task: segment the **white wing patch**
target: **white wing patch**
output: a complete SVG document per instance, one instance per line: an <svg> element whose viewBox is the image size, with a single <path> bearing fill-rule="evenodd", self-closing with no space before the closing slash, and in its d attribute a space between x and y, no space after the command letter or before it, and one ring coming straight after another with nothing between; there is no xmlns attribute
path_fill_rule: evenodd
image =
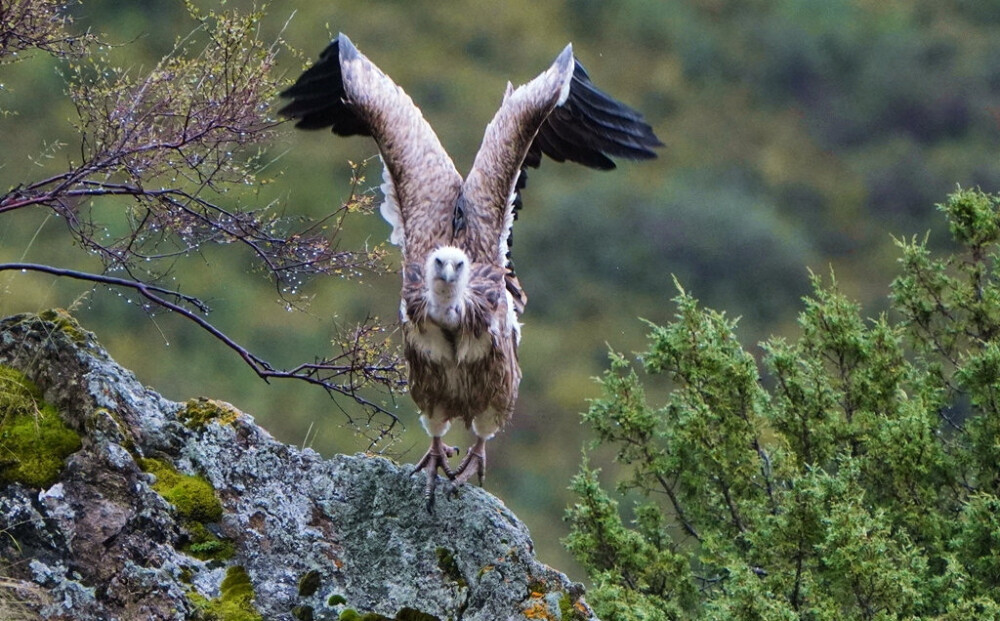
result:
<svg viewBox="0 0 1000 621"><path fill-rule="evenodd" d="M497 260L497 265L505 265L507 253L509 249L508 241L512 232L514 217L513 205L518 193L515 188L516 182L515 176L515 183L512 185L505 210L503 226L499 240Z"/></svg>
<svg viewBox="0 0 1000 621"><path fill-rule="evenodd" d="M513 334L515 341L515 345L519 346L521 338L521 330L522 324L517 320L519 319L515 309L513 297L509 291L505 291L507 302L507 316L508 324Z"/></svg>
<svg viewBox="0 0 1000 621"><path fill-rule="evenodd" d="M402 247L405 239L401 213L397 198L394 184L388 167L380 155L380 160L383 165L383 182L380 188L384 196L384 200L380 206L380 212L383 217L392 227L389 240L393 244Z"/></svg>
<svg viewBox="0 0 1000 621"><path fill-rule="evenodd" d="M401 299L400 303L399 314L400 323L405 324L410 322L410 318L407 311L407 305L405 299Z"/></svg>

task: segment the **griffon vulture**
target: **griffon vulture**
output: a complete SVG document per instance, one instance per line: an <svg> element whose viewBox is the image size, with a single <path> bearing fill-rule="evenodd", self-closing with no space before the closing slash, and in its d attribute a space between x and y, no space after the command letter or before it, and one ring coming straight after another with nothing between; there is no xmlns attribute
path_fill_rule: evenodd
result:
<svg viewBox="0 0 1000 621"><path fill-rule="evenodd" d="M526 167L538 167L543 154L559 162L570 160L598 170L616 167L610 157L652 159L661 143L640 114L596 88L568 45L545 72L516 90L508 83L501 106L489 125L470 171L464 180L427 122L409 97L341 33L282 96L292 100L280 113L297 120L297 127L309 130L330 127L337 136L368 135L376 140L384 166L381 213L392 226L390 241L402 248L402 284L400 313L411 395L421 412L421 423L431 438L430 448L412 471L426 472L428 504L432 503L438 468L460 485L477 473L481 483L486 463L485 444L512 416L521 376L517 353L520 337L519 317L527 300L510 261L511 228L520 205ZM441 441L453 419L460 419L478 437L455 472L447 460L459 451Z"/></svg>

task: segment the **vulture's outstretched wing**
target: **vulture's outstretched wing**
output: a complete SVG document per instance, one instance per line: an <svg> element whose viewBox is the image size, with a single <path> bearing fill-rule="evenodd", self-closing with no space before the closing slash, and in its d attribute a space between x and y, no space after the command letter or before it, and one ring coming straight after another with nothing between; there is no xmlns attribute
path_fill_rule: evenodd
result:
<svg viewBox="0 0 1000 621"><path fill-rule="evenodd" d="M409 96L354 46L347 36L342 33L325 49L316 63L301 75L294 85L280 95L292 100L279 114L298 119L297 127L305 129L331 128L338 135L370 135L376 140L385 166L383 190L385 201L381 208L382 214L393 226L391 241L402 246L404 261L422 261L424 256L441 243L451 243L454 206L461 190L462 179L437 137Z"/></svg>
<svg viewBox="0 0 1000 621"><path fill-rule="evenodd" d="M474 261L489 261L505 265L507 270L507 287L513 296L518 310L522 310L526 297L518 282L510 259L511 227L521 205L520 191L526 183L525 166L538 167L543 153L557 161L573 161L589 167L606 170L616 168L611 156L632 159L651 159L657 157L652 148L662 145L641 114L596 88L583 67L572 55L572 46L568 44L549 69L530 82L516 89L509 84L501 107L487 127L484 140L463 188L466 229L460 233L466 235Z"/></svg>

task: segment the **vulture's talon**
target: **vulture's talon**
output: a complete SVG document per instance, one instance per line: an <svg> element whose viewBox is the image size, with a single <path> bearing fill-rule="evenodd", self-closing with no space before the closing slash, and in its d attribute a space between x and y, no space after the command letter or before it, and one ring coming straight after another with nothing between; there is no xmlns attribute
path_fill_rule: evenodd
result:
<svg viewBox="0 0 1000 621"><path fill-rule="evenodd" d="M440 437L433 437L430 448L410 472L410 476L420 471L425 473L427 480L425 491L425 497L427 501L427 508L429 512L433 510L435 491L438 479L437 472L439 467L450 480L454 480L456 476L455 472L451 469L447 459L459 453L457 449L443 443Z"/></svg>
<svg viewBox="0 0 1000 621"><path fill-rule="evenodd" d="M485 439L479 438L475 444L471 447L455 473L455 479L456 486L463 484L469 480L474 472L478 477L480 486L482 486L485 475L486 456L485 451Z"/></svg>

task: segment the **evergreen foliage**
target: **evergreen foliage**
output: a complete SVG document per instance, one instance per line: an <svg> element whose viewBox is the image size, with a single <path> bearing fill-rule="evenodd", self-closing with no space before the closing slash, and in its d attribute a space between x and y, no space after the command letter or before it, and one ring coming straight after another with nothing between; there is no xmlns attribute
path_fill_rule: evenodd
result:
<svg viewBox="0 0 1000 621"><path fill-rule="evenodd" d="M1000 617L1000 343L1000 196L960 189L942 206L958 250L937 258L923 240L899 240L901 273L892 283L891 312L866 321L859 307L839 291L835 279L812 276L813 291L799 317L800 335L795 342L775 337L762 344L761 365L734 337L735 320L702 306L680 287L676 318L666 326L651 325L648 350L638 359L652 389L665 382L669 389L662 405L651 404L638 371L620 354L612 353L610 367L600 380L604 396L594 400L584 417L629 473L618 491L642 493L629 524L586 461L571 485L578 501L566 512L572 531L564 543L587 569L595 586L589 597L602 619L964 619Z"/></svg>

